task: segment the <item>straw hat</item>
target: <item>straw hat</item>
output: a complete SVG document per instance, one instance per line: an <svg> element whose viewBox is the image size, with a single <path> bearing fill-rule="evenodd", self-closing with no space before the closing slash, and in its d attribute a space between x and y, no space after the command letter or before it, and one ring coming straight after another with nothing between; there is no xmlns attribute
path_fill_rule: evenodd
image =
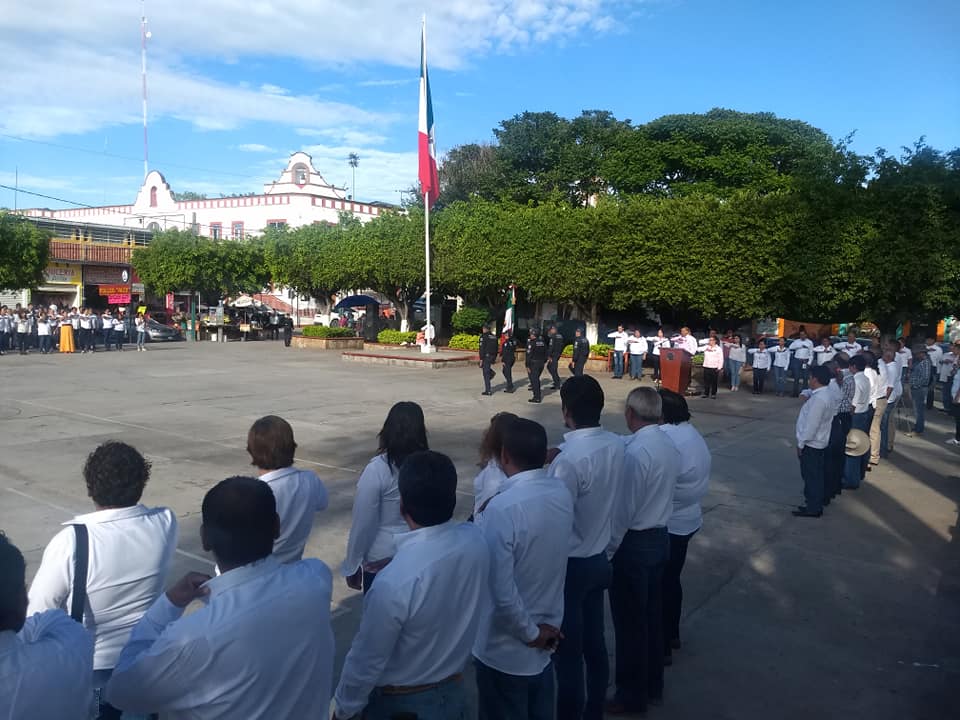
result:
<svg viewBox="0 0 960 720"><path fill-rule="evenodd" d="M846 455L853 457L859 457L870 451L870 438L866 433L858 429L851 429L848 433L846 441L845 451Z"/></svg>

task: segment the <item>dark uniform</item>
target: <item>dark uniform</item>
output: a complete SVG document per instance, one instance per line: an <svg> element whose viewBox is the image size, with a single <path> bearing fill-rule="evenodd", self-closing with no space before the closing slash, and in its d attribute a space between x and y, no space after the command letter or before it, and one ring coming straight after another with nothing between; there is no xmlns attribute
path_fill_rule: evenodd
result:
<svg viewBox="0 0 960 720"><path fill-rule="evenodd" d="M496 337L489 332L483 332L480 337L479 346L480 365L482 370L484 385L484 395L492 395L490 382L495 373L491 366L496 360L498 350Z"/></svg>
<svg viewBox="0 0 960 720"><path fill-rule="evenodd" d="M575 338L573 345L573 357L571 370L574 376L581 377L584 373L585 365L589 357L590 349L590 344L587 338L581 336Z"/></svg>
<svg viewBox="0 0 960 720"><path fill-rule="evenodd" d="M291 317L286 317L283 321L283 339L285 347L290 347L293 333L293 321Z"/></svg>
<svg viewBox="0 0 960 720"><path fill-rule="evenodd" d="M542 401L542 391L540 378L547 359L547 344L540 335L531 333L530 339L528 339L526 350L526 365L530 382L530 386L534 396L529 401L538 403Z"/></svg>
<svg viewBox="0 0 960 720"><path fill-rule="evenodd" d="M514 393L514 388L512 376L512 368L515 362L516 342L511 333L505 333L501 351L502 368L507 387L505 392L510 393Z"/></svg>
<svg viewBox="0 0 960 720"><path fill-rule="evenodd" d="M549 335L548 358L547 368L550 375L553 380L553 389L560 389L561 381L558 369L564 346L564 337L556 331Z"/></svg>

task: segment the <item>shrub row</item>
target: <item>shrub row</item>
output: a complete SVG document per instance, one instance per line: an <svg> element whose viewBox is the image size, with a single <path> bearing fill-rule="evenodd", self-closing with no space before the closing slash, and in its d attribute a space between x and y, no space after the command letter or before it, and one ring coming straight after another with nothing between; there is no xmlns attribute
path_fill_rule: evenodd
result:
<svg viewBox="0 0 960 720"><path fill-rule="evenodd" d="M377 342L384 344L389 344L398 345L415 343L417 335L417 331L410 331L402 332L398 330L390 329L384 329L379 332L377 336Z"/></svg>
<svg viewBox="0 0 960 720"><path fill-rule="evenodd" d="M308 337L324 338L341 337L355 337L355 332L352 328L331 327L320 325L311 325L303 328L303 336Z"/></svg>
<svg viewBox="0 0 960 720"><path fill-rule="evenodd" d="M449 349L453 349L479 351L479 335L472 335L463 333L459 333L452 336L448 344Z"/></svg>

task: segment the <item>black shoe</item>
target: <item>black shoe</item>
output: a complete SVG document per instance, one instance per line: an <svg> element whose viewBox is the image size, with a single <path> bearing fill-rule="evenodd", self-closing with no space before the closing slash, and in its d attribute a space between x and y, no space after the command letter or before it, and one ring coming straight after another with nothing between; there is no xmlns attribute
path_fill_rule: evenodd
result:
<svg viewBox="0 0 960 720"><path fill-rule="evenodd" d="M541 403L543 399L539 398L531 398L527 400L529 401L527 402L534 403Z"/></svg>
<svg viewBox="0 0 960 720"><path fill-rule="evenodd" d="M822 516L822 511L815 513L808 511L806 507L801 507L791 513L795 517L801 517L818 518Z"/></svg>
<svg viewBox="0 0 960 720"><path fill-rule="evenodd" d="M503 392L511 394L515 392L515 389L511 387L512 388L508 388Z"/></svg>
<svg viewBox="0 0 960 720"><path fill-rule="evenodd" d="M700 397L704 398L702 399L706 399L710 396L708 394L704 394Z"/></svg>
<svg viewBox="0 0 960 720"><path fill-rule="evenodd" d="M492 395L492 393L491 391L484 391L480 394L484 396L488 396Z"/></svg>
<svg viewBox="0 0 960 720"><path fill-rule="evenodd" d="M559 390L561 386L557 384L554 384L550 387L554 390Z"/></svg>

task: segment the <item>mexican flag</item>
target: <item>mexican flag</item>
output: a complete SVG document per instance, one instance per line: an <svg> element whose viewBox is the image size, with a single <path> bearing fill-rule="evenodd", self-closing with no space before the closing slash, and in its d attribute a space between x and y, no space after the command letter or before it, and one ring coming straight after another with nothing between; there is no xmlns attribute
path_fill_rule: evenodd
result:
<svg viewBox="0 0 960 720"><path fill-rule="evenodd" d="M507 300L507 304L503 327L503 332L512 331L514 327L515 305L516 299L515 286L511 285L508 290Z"/></svg>
<svg viewBox="0 0 960 720"><path fill-rule="evenodd" d="M434 117L427 68L425 19L422 29L420 89L418 146L419 166L419 179L422 193L425 197L425 201L431 206L437 200L439 193L439 185L435 143Z"/></svg>

